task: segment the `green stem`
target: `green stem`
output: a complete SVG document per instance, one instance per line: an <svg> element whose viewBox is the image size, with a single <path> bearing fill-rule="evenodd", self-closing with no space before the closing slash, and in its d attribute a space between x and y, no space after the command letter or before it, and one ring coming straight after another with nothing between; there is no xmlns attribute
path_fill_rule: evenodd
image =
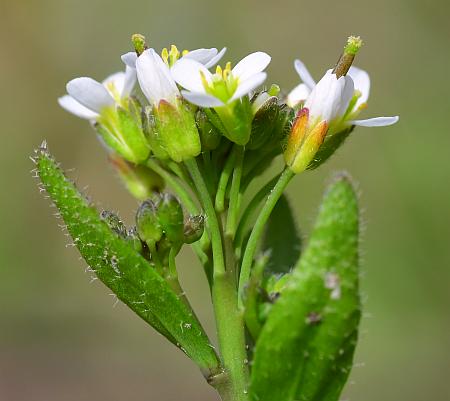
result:
<svg viewBox="0 0 450 401"><path fill-rule="evenodd" d="M263 199L267 196L281 175L279 174L272 179L263 187L259 190L251 200L247 206L240 220L236 233L234 244L236 257L239 259L241 256L241 251L244 244L244 235L246 234L249 222L257 208L258 208Z"/></svg>
<svg viewBox="0 0 450 401"><path fill-rule="evenodd" d="M203 178L194 159L184 161L197 188L201 202L205 211L212 244L213 258L214 263L212 295L217 325L218 337L222 360L225 371L224 377L216 387L224 401L248 401L247 389L248 385L248 371L245 346L245 337L243 317L238 307L237 300L237 291L234 254L231 241L225 237L222 243L222 230L211 198ZM225 245L226 258L225 258L223 245Z"/></svg>
<svg viewBox="0 0 450 401"><path fill-rule="evenodd" d="M235 161L235 166L231 185L230 196L229 209L227 214L226 231L226 235L233 239L236 232L236 226L238 218L240 202L241 198L240 194L244 155L244 147L235 145L236 152Z"/></svg>
<svg viewBox="0 0 450 401"><path fill-rule="evenodd" d="M279 179L271 192L259 214L246 246L242 262L239 281L239 301L240 307L242 302L241 296L249 278L254 256L257 248L258 243L264 231L264 228L271 213L277 202L283 193L286 187L295 174L288 168L286 168L281 175Z"/></svg>
<svg viewBox="0 0 450 401"><path fill-rule="evenodd" d="M234 147L232 152L229 156L227 160L220 176L218 187L215 199L215 207L218 213L222 213L225 209L225 197L228 184L235 162L236 154L236 147Z"/></svg>

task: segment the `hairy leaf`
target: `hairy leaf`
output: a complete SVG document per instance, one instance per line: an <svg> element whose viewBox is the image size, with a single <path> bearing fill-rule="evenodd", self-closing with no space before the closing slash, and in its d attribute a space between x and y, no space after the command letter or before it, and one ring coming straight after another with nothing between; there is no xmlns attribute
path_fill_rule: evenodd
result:
<svg viewBox="0 0 450 401"><path fill-rule="evenodd" d="M136 252L132 245L112 231L104 221L99 218L99 214L78 191L73 183L69 181L48 152L45 143L36 153L35 159L37 170L43 186L58 209L75 244L83 257L97 277L137 314L194 360L206 375L216 372L219 368L218 358L200 324L190 308L184 304L166 282L142 256Z"/></svg>
<svg viewBox="0 0 450 401"><path fill-rule="evenodd" d="M256 344L252 368L250 392L252 401L337 401L350 371L357 337L357 332L360 316L360 306L358 284L358 241L359 229L357 199L351 184L347 178L341 177L330 188L325 196L307 248L301 258L281 295L272 308Z"/></svg>

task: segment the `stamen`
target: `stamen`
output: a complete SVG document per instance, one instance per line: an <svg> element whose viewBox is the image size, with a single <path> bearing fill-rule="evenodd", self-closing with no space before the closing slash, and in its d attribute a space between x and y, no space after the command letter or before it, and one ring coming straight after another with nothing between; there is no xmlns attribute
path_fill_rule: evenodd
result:
<svg viewBox="0 0 450 401"><path fill-rule="evenodd" d="M339 78L347 74L352 64L356 54L362 46L363 42L359 36L350 36L347 41L343 54L340 57L332 72Z"/></svg>
<svg viewBox="0 0 450 401"><path fill-rule="evenodd" d="M211 87L210 86L209 83L206 78L205 73L204 75L203 71L200 71L200 75L202 83L206 91L207 90Z"/></svg>
<svg viewBox="0 0 450 401"><path fill-rule="evenodd" d="M189 50L186 50L186 49L182 51L182 56L184 56L188 54L189 52Z"/></svg>
<svg viewBox="0 0 450 401"><path fill-rule="evenodd" d="M168 49L166 48L164 48L161 53L161 56L163 60L166 64L168 64L169 54Z"/></svg>
<svg viewBox="0 0 450 401"><path fill-rule="evenodd" d="M178 49L175 45L171 45L170 54L169 52L170 66L171 66L179 59L180 53Z"/></svg>

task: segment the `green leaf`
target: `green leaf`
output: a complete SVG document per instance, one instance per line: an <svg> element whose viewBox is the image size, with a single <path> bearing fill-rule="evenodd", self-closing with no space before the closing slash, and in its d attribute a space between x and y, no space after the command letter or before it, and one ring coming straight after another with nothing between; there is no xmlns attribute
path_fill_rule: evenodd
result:
<svg viewBox="0 0 450 401"><path fill-rule="evenodd" d="M307 248L280 296L272 308L256 344L251 377L250 393L252 401L336 401L346 381L351 368L360 317L360 305L358 285L358 244L359 228L357 199L351 184L347 178L342 176L330 187L325 196Z"/></svg>
<svg viewBox="0 0 450 401"><path fill-rule="evenodd" d="M219 361L203 329L191 309L182 302L166 282L142 256L136 252L132 245L113 232L104 221L99 218L99 214L78 191L73 183L68 179L48 152L45 143L36 153L35 161L37 166L37 171L43 186L58 209L76 246L87 263L100 280L115 293L117 297L148 323L177 346L199 365L205 375L213 374L219 370Z"/></svg>
<svg viewBox="0 0 450 401"><path fill-rule="evenodd" d="M275 207L267 223L262 246L263 251L269 251L270 255L266 269L273 273L286 273L290 271L299 259L301 248L301 238L297 229L293 213L286 195L282 195Z"/></svg>

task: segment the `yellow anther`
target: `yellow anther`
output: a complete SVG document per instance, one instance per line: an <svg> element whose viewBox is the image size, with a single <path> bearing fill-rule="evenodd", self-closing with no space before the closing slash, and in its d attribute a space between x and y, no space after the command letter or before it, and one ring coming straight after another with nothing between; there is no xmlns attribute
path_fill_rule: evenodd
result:
<svg viewBox="0 0 450 401"><path fill-rule="evenodd" d="M221 77L222 77L223 71L222 69L218 64L216 68L216 74Z"/></svg>
<svg viewBox="0 0 450 401"><path fill-rule="evenodd" d="M227 62L227 63L223 72L223 79L225 80L230 76L231 72L231 62Z"/></svg>
<svg viewBox="0 0 450 401"><path fill-rule="evenodd" d="M189 52L189 50L183 50L182 52L182 56L184 56L188 54Z"/></svg>

